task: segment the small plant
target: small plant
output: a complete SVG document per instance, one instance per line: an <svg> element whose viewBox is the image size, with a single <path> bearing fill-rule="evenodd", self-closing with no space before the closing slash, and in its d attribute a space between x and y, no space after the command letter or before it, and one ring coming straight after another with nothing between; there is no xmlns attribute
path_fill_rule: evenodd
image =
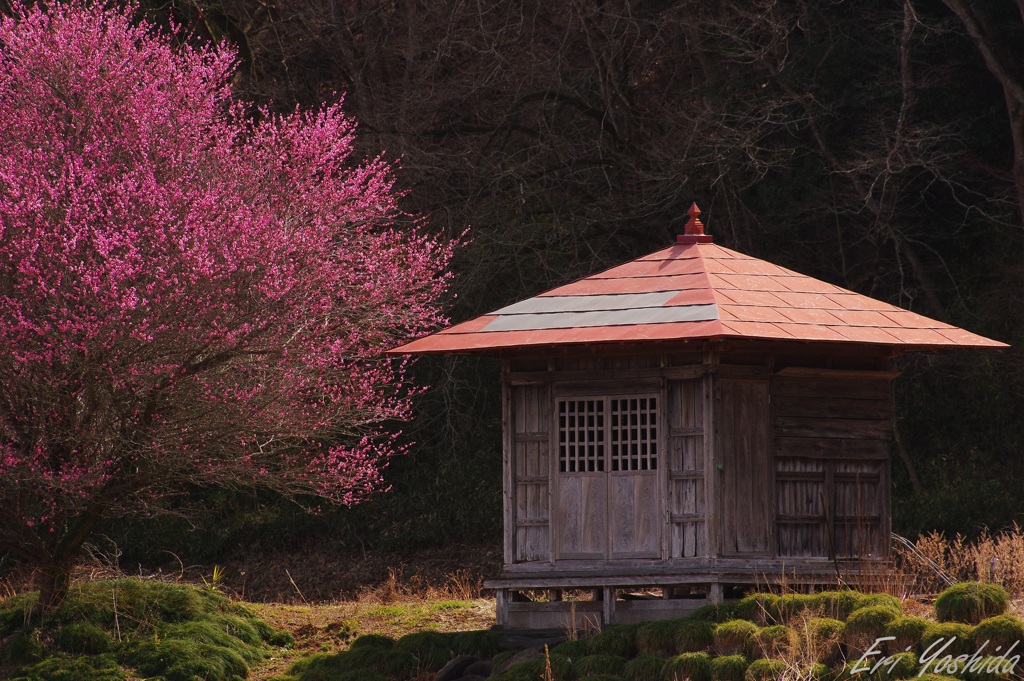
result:
<svg viewBox="0 0 1024 681"><path fill-rule="evenodd" d="M662 673L667 664L667 660L654 654L642 654L627 662L623 669L622 673L627 681L660 681L662 678Z"/></svg>
<svg viewBox="0 0 1024 681"><path fill-rule="evenodd" d="M813 608L819 612L821 616L838 620L845 621L849 615L860 607L863 596L859 592L848 590L820 592L812 597Z"/></svg>
<svg viewBox="0 0 1024 681"><path fill-rule="evenodd" d="M775 659L760 659L753 662L748 666L744 677L746 681L779 681L783 676L787 669L787 665L784 661Z"/></svg>
<svg viewBox="0 0 1024 681"><path fill-rule="evenodd" d="M705 651L711 649L714 641L713 633L715 628L713 623L695 620L682 620L677 627L675 634L675 652L680 653Z"/></svg>
<svg viewBox="0 0 1024 681"><path fill-rule="evenodd" d="M712 681L744 681L748 665L747 659L742 655L737 654L733 655L725 655L715 658L711 662L711 675Z"/></svg>
<svg viewBox="0 0 1024 681"><path fill-rule="evenodd" d="M607 628L586 640L588 653L592 655L605 655L620 656L628 659L636 654L636 637L637 627L625 625L616 625Z"/></svg>
<svg viewBox="0 0 1024 681"><path fill-rule="evenodd" d="M830 664L839 658L841 651L840 646L845 628L845 624L839 620L823 617L821 618L808 618L803 622L802 633L806 656L813 662Z"/></svg>
<svg viewBox="0 0 1024 681"><path fill-rule="evenodd" d="M676 650L677 632L683 625L679 620L662 620L643 624L637 628L635 640L637 650L641 653L647 653L664 656L675 654ZM710 629L708 623L685 622L691 625L702 625Z"/></svg>
<svg viewBox="0 0 1024 681"><path fill-rule="evenodd" d="M209 590L219 592L221 583L223 582L225 571L223 567L219 565L214 565L210 579L208 581L205 577L201 577L205 587Z"/></svg>
<svg viewBox="0 0 1024 681"><path fill-rule="evenodd" d="M791 593L779 597L775 602L773 606L773 618L776 623L783 624L798 616L806 610L815 607L816 603L816 596Z"/></svg>
<svg viewBox="0 0 1024 681"><path fill-rule="evenodd" d="M903 610L903 604L901 600L887 593L871 593L873 594L862 595L857 609L869 607L882 606L892 609L902 614Z"/></svg>
<svg viewBox="0 0 1024 681"><path fill-rule="evenodd" d="M936 618L941 622L958 622L976 625L984 619L1004 614L1009 604L1009 594L1004 587L996 584L976 582L964 582L953 586L942 593L935 602Z"/></svg>
<svg viewBox="0 0 1024 681"><path fill-rule="evenodd" d="M976 648L980 648L986 642L990 642L985 652L994 653L1003 652L1016 642L1018 647L1024 646L1024 622L1017 618L1010 615L999 615L982 621L973 631L973 640Z"/></svg>
<svg viewBox="0 0 1024 681"><path fill-rule="evenodd" d="M851 614L845 625L844 632L844 641L850 648L852 654L859 656L869 649L876 639L884 635L885 628L892 621L900 616L900 612L885 605L878 605L861 608Z"/></svg>
<svg viewBox="0 0 1024 681"><path fill-rule="evenodd" d="M917 649L921 642L922 638L930 623L922 618L905 616L896 618L885 627L884 635L895 637L885 645L890 652L900 652Z"/></svg>
<svg viewBox="0 0 1024 681"><path fill-rule="evenodd" d="M950 623L929 624L922 636L920 647L922 654L930 651L935 652L949 642L949 646L945 648L945 652L953 655L968 654L972 653L973 627L960 623L948 622Z"/></svg>
<svg viewBox="0 0 1024 681"><path fill-rule="evenodd" d="M586 640L567 640L555 646L552 650L552 652L571 658L576 658L588 655L588 644Z"/></svg>
<svg viewBox="0 0 1024 681"><path fill-rule="evenodd" d="M713 631L713 646L717 654L721 656L728 656L746 652L750 639L758 632L758 627L749 621L736 619L720 624Z"/></svg>
<svg viewBox="0 0 1024 681"><path fill-rule="evenodd" d="M760 629L753 635L749 649L751 657L770 658L776 658L784 656L797 647L797 633L792 629L784 625L775 625Z"/></svg>
<svg viewBox="0 0 1024 681"><path fill-rule="evenodd" d="M692 652L681 654L668 659L663 670L662 678L668 681L711 681L711 658L706 652Z"/></svg>
<svg viewBox="0 0 1024 681"><path fill-rule="evenodd" d="M622 673L627 661L626 657L615 655L599 655L590 655L579 659L572 664L572 672L578 678L602 674L618 675Z"/></svg>
<svg viewBox="0 0 1024 681"><path fill-rule="evenodd" d="M736 604L736 617L752 621L760 626L764 626L776 623L774 617L779 596L771 593L754 593L746 596Z"/></svg>

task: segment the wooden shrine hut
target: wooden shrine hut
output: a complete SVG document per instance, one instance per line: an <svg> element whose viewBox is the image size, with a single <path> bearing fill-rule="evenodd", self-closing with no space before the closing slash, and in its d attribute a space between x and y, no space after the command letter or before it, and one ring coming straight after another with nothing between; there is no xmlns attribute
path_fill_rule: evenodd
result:
<svg viewBox="0 0 1024 681"><path fill-rule="evenodd" d="M478 353L502 359L504 498L504 569L485 585L497 591L497 625L512 628L557 628L598 618L606 623L677 617L704 603L737 594L745 588L784 580L791 585L835 584L839 575L849 582L888 567L890 534L890 440L893 424L893 357L908 351L1007 347L1000 343L711 243L694 205L684 234L670 247L396 348L394 353ZM593 600L563 601L563 591L594 593Z"/></svg>

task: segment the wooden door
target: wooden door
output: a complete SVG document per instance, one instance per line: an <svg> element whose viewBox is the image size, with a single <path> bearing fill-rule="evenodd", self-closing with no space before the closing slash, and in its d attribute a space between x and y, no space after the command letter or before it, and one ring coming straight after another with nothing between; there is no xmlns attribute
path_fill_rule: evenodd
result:
<svg viewBox="0 0 1024 681"><path fill-rule="evenodd" d="M661 552L660 496L658 492L658 398L653 395L594 397L558 400L557 545L559 559L615 559L659 557Z"/></svg>
<svg viewBox="0 0 1024 681"><path fill-rule="evenodd" d="M722 378L719 382L719 393L714 412L716 439L715 467L718 474L718 505L720 510L719 543L722 555L766 555L770 553L772 469L769 454L769 385L767 380Z"/></svg>
<svg viewBox="0 0 1024 681"><path fill-rule="evenodd" d="M601 559L607 556L607 534L606 415L604 398L558 399L558 470L557 475L558 557L562 559Z"/></svg>

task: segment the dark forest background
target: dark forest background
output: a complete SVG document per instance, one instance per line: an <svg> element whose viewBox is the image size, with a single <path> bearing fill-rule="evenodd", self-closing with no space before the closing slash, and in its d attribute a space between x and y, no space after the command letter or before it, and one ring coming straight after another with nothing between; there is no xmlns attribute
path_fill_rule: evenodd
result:
<svg viewBox="0 0 1024 681"><path fill-rule="evenodd" d="M450 317L458 322L667 245L680 230L695 199L716 242L1011 344L1009 352L924 355L902 358L896 396L898 441L894 446L894 530L908 536L933 529L970 534L1007 526L1024 517L1024 50L1024 0L801 0L773 1L481 0L142 0L141 10L161 24L173 18L196 32L190 39L228 41L239 49L240 67L235 85L241 95L277 110L312 107L343 92L347 111L359 121L362 152L398 160L406 210L424 216L431 229L455 237L469 227L472 242L458 254ZM309 516L278 501L225 492L195 492L210 509L202 526L164 521L106 530L128 559L162 563L170 550L193 561L217 561L247 551L324 541L343 549L384 549L496 540L500 537L500 432L497 363L453 356L420 360L415 373L430 389L419 400L417 421L403 426L414 450L387 470L392 490L361 506Z"/></svg>

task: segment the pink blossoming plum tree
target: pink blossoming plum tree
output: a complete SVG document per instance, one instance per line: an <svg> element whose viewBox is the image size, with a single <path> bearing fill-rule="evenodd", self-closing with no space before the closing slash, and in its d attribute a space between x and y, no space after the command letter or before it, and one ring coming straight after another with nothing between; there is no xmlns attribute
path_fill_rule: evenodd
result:
<svg viewBox="0 0 1024 681"><path fill-rule="evenodd" d="M381 428L384 421L406 418L411 391L402 363L382 357L382 351L441 322L436 302L446 286L451 245L429 237L399 210L391 170L386 161L353 159L354 125L336 105L280 117L260 110L253 117L231 94L234 55L223 49L179 47L149 25L133 23L131 13L77 1L44 9L22 6L0 21L0 547L39 569L43 610L62 600L82 545L103 519L156 514L189 485L263 488L289 495L351 505L381 486L380 468L401 446Z"/></svg>

